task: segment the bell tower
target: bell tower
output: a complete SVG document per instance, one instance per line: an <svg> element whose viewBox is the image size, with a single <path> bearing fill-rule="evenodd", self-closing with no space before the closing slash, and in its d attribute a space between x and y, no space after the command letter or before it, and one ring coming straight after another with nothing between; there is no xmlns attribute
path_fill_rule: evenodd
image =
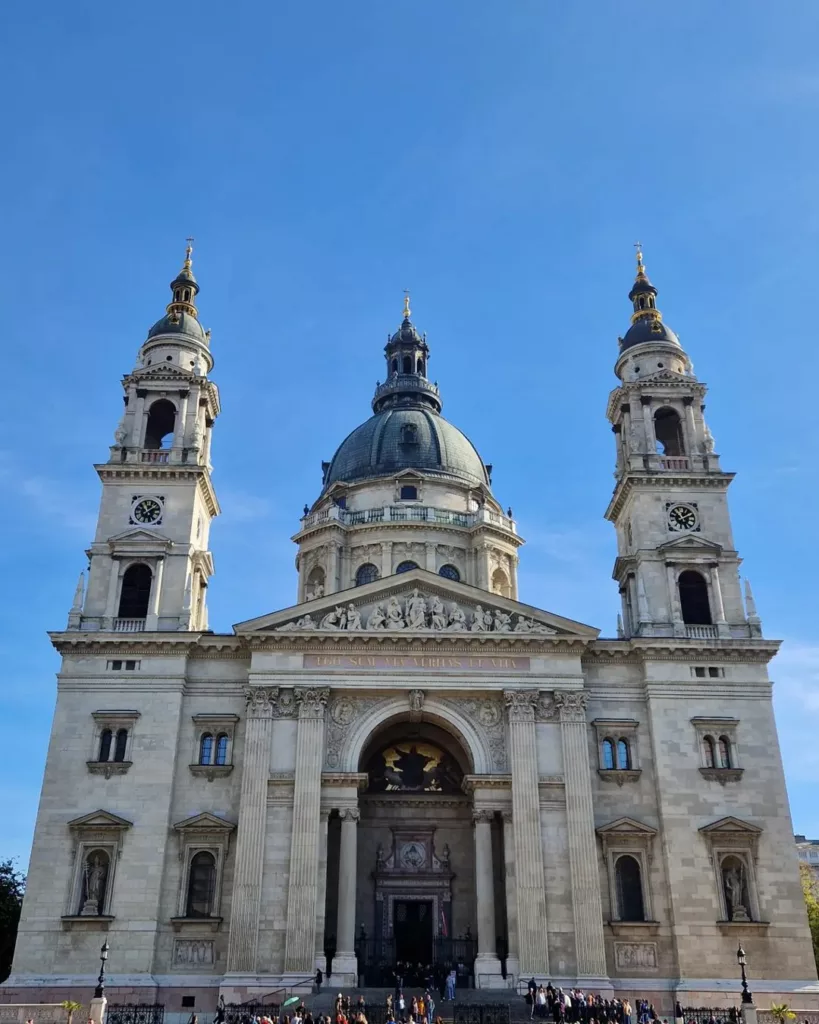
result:
<svg viewBox="0 0 819 1024"><path fill-rule="evenodd" d="M613 573L621 591L622 607L618 630L622 636L674 636L700 639L761 636L761 629L748 583L744 608L739 577L740 559L734 547L726 493L734 475L723 471L704 415L707 387L694 376L692 363L674 332L665 324L656 304L657 290L647 276L641 248L638 243L636 277L629 294L633 309L630 328L620 342L615 372L621 383L610 395L607 411L616 442L615 490L605 516L616 526L618 551Z"/></svg>
<svg viewBox="0 0 819 1024"><path fill-rule="evenodd" d="M95 466L103 486L96 534L89 550L88 580L80 579L69 616L68 629L123 632L207 630L206 590L214 568L208 545L211 520L220 512L211 481L210 453L212 429L219 412L218 389L207 377L213 366L209 334L199 322L196 300L199 288L192 270L192 242L189 238L183 266L171 285L172 298L163 317L151 327L132 371L122 380L124 408L107 461Z"/></svg>

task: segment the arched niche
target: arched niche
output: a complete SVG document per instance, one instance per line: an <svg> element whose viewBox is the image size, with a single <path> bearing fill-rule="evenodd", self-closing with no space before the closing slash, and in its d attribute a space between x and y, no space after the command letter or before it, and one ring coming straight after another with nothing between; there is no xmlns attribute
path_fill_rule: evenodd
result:
<svg viewBox="0 0 819 1024"><path fill-rule="evenodd" d="M341 757L341 771L358 772L365 759L365 752L372 753L384 736L407 735L409 730L424 727L435 727L448 738L449 747L454 755L456 746L459 751L459 762L465 774L489 774L493 772L491 752L483 736L468 718L452 707L437 700L428 698L423 705L423 718L420 723L410 722L410 714L406 697L397 697L378 704L356 721L348 733Z"/></svg>
<svg viewBox="0 0 819 1024"><path fill-rule="evenodd" d="M369 780L364 792L379 793L395 792L398 796L413 792L460 793L463 776L472 772L472 763L467 751L452 733L433 722L411 722L398 720L390 722L371 735L361 752L359 762L359 772L368 774ZM410 766L426 770L418 780L409 777ZM396 752L400 755L397 761L393 758Z"/></svg>

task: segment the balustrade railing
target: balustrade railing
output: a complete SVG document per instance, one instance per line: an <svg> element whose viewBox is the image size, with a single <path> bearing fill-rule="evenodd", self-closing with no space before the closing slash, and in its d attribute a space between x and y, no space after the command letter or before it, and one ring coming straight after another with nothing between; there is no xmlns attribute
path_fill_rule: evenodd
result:
<svg viewBox="0 0 819 1024"><path fill-rule="evenodd" d="M390 505L362 510L348 510L336 505L302 517L301 524L304 530L332 521L352 526L384 521L399 522L425 522L463 527L471 527L480 523L487 523L509 532L517 534L516 522L510 517L486 508L467 513L444 508L406 504L408 505Z"/></svg>
<svg viewBox="0 0 819 1024"><path fill-rule="evenodd" d="M170 459L170 450L162 449L144 450L141 453L141 461L145 463L154 463L167 464Z"/></svg>
<svg viewBox="0 0 819 1024"><path fill-rule="evenodd" d="M686 456L661 456L658 461L660 470L686 470L690 469L690 459Z"/></svg>
<svg viewBox="0 0 819 1024"><path fill-rule="evenodd" d="M718 628L714 625L695 625L687 624L685 627L686 637L694 639L714 639L718 637Z"/></svg>
<svg viewBox="0 0 819 1024"><path fill-rule="evenodd" d="M141 632L145 630L146 618L118 618L114 619L113 627L115 632Z"/></svg>

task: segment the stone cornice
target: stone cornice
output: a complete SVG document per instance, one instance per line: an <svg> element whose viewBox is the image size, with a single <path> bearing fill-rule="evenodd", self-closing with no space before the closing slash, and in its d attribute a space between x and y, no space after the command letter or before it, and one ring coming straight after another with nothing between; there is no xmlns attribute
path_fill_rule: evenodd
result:
<svg viewBox="0 0 819 1024"><path fill-rule="evenodd" d="M582 656L581 664L606 664L616 660L636 664L652 661L682 661L687 663L706 657L713 661L730 663L741 662L766 664L773 658L781 645L781 641L745 638L713 639L706 640L669 637L634 637L626 640L612 639L600 639L590 642Z"/></svg>
<svg viewBox="0 0 819 1024"><path fill-rule="evenodd" d="M486 533L499 541L504 542L515 548L520 547L526 542L521 536L495 526L490 523L481 522L468 526L460 526L450 523L441 523L430 521L390 520L370 523L347 524L334 520L328 520L298 532L290 538L294 543L301 544L308 538L313 539L332 529L343 535L359 537L376 533L383 534L385 530L400 534L420 532L427 534L432 533L449 533L461 537L468 536L473 538ZM396 538L390 537L391 542L398 542Z"/></svg>
<svg viewBox="0 0 819 1024"><path fill-rule="evenodd" d="M367 633L363 631L353 633L341 632L296 632L278 633L270 631L244 635L250 650L323 651L370 654L377 650L391 654L412 653L425 648L433 648L436 652L476 654L486 647L512 654L517 653L561 652L577 653L591 642L593 638L571 635L542 635L501 633L475 634L463 632L445 633Z"/></svg>
<svg viewBox="0 0 819 1024"><path fill-rule="evenodd" d="M113 481L131 480L140 481L197 480L200 492L211 516L219 515L221 511L210 477L209 466L190 463L103 463L94 467L103 483Z"/></svg>
<svg viewBox="0 0 819 1024"><path fill-rule="evenodd" d="M616 520L633 489L644 487L655 489L660 488L672 490L683 487L689 490L694 488L726 490L735 476L734 473L719 472L707 473L696 470L677 472L657 472L628 470L616 484L611 500L603 516L611 522Z"/></svg>

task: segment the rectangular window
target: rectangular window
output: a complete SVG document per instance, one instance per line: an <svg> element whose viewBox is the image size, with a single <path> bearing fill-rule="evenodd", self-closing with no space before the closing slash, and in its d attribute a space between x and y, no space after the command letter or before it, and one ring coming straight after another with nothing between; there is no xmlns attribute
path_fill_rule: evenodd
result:
<svg viewBox="0 0 819 1024"><path fill-rule="evenodd" d="M138 662L134 660L127 660L125 663L125 669L128 671L132 671L136 670L138 666Z"/></svg>
<svg viewBox="0 0 819 1024"><path fill-rule="evenodd" d="M124 660L116 659L107 662L107 669L110 671L139 671L141 664L141 660Z"/></svg>
<svg viewBox="0 0 819 1024"><path fill-rule="evenodd" d="M706 674L706 670L704 666L694 666L692 670L693 674L696 678L705 678Z"/></svg>
<svg viewBox="0 0 819 1024"><path fill-rule="evenodd" d="M182 996L181 1002L182 1008L193 1008L195 1005L195 996Z"/></svg>
<svg viewBox="0 0 819 1024"><path fill-rule="evenodd" d="M724 669L718 667L712 666L708 666L708 674L710 678L721 678L724 674Z"/></svg>

